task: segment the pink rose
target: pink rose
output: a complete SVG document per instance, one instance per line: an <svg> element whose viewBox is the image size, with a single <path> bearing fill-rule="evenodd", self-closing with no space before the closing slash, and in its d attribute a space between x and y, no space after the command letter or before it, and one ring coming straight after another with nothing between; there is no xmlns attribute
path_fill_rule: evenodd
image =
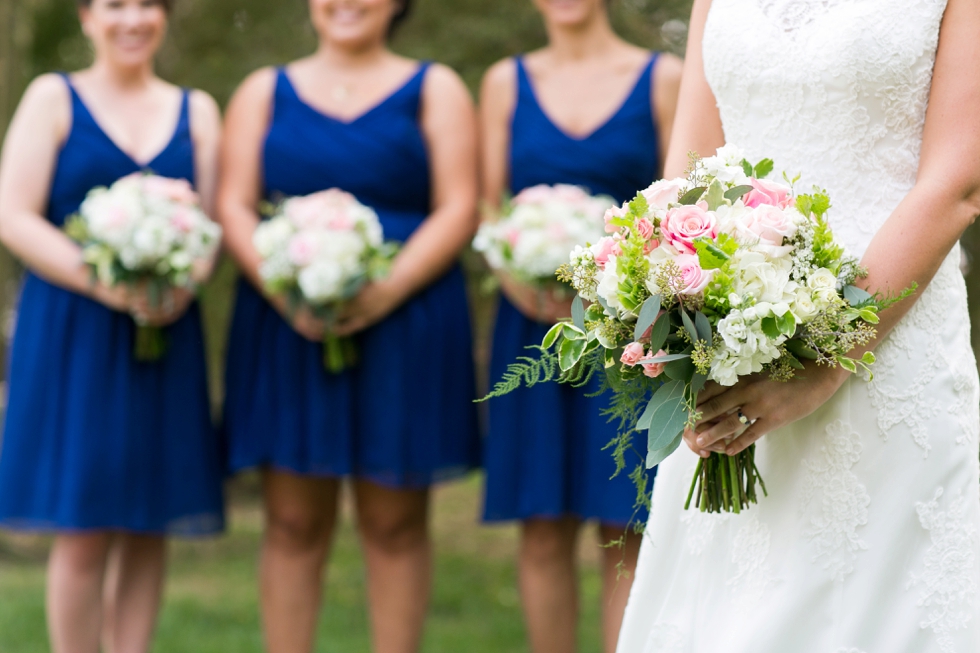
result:
<svg viewBox="0 0 980 653"><path fill-rule="evenodd" d="M697 256L692 254L680 254L673 260L679 268L684 285L684 289L680 293L686 295L695 295L701 293L706 287L713 277L715 271L706 271L701 268L699 260Z"/></svg>
<svg viewBox="0 0 980 653"><path fill-rule="evenodd" d="M598 241L594 247L594 259L599 267L605 270L608 260L611 255L615 256L614 249L618 248L618 242L612 237L604 237Z"/></svg>
<svg viewBox="0 0 980 653"><path fill-rule="evenodd" d="M355 225L355 221L346 210L341 208L334 210L327 221L328 228L340 231L348 231L353 229Z"/></svg>
<svg viewBox="0 0 980 653"><path fill-rule="evenodd" d="M182 208L178 208L171 216L171 223L176 230L183 233L190 233L194 226L194 216L189 210Z"/></svg>
<svg viewBox="0 0 980 653"><path fill-rule="evenodd" d="M645 349L644 345L638 342L633 342L626 346L620 360L624 365L634 366L645 356Z"/></svg>
<svg viewBox="0 0 980 653"><path fill-rule="evenodd" d="M583 204L587 203L590 197L581 187L568 184L556 184L553 189L553 200L573 204Z"/></svg>
<svg viewBox="0 0 980 653"><path fill-rule="evenodd" d="M695 205L678 206L669 210L661 223L661 231L665 240L675 247L678 251L692 254L696 251L693 244L694 240L701 237L715 238L718 232L715 214L705 211L702 207Z"/></svg>
<svg viewBox="0 0 980 653"><path fill-rule="evenodd" d="M620 241L614 240L611 252L612 256L621 257L623 253L622 247Z"/></svg>
<svg viewBox="0 0 980 653"><path fill-rule="evenodd" d="M739 220L738 229L743 232L748 232L758 237L760 243L776 246L782 245L784 238L789 237L796 233L797 227L782 210L775 206L763 204L757 207L751 212Z"/></svg>
<svg viewBox="0 0 980 653"><path fill-rule="evenodd" d="M652 207L666 210L670 204L677 202L682 188L682 180L661 180L654 183L649 187L641 192L648 204Z"/></svg>
<svg viewBox="0 0 980 653"><path fill-rule="evenodd" d="M643 251L644 255L648 255L660 246L660 242L655 239L649 241L644 245L644 249Z"/></svg>
<svg viewBox="0 0 980 653"><path fill-rule="evenodd" d="M752 208L762 205L770 205L785 208L792 204L793 200L790 187L780 183L751 178L749 182L753 190L744 195L742 200L745 205Z"/></svg>
<svg viewBox="0 0 980 653"><path fill-rule="evenodd" d="M548 202L553 199L553 189L549 186L544 184L540 184L526 188L517 194L512 200L514 204L535 204Z"/></svg>
<svg viewBox="0 0 980 653"><path fill-rule="evenodd" d="M623 218L628 214L629 210L628 205L624 205L620 207L611 207L607 209L604 215L605 228L604 229L606 233L615 233L619 231L620 227L610 224L610 221L616 218Z"/></svg>
<svg viewBox="0 0 980 653"><path fill-rule="evenodd" d="M304 267L310 265L313 261L319 249L319 244L316 235L312 233L307 232L305 233L299 233L290 240L287 250L287 255L290 262L297 267Z"/></svg>
<svg viewBox="0 0 980 653"><path fill-rule="evenodd" d="M666 363L643 363L644 360L649 360L658 357L668 355L664 350L660 350L655 356L652 352L639 360L642 365L644 375L651 378L656 378L662 374Z"/></svg>
<svg viewBox="0 0 980 653"><path fill-rule="evenodd" d="M635 225L638 234L645 240L649 240L654 235L654 225L650 220L644 217L637 221Z"/></svg>

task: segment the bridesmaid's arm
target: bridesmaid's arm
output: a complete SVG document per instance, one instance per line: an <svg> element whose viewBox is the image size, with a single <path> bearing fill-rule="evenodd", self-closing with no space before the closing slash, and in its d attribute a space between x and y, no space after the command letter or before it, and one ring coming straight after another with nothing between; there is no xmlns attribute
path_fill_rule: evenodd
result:
<svg viewBox="0 0 980 653"><path fill-rule="evenodd" d="M684 62L673 54L663 53L658 57L652 79L653 91L651 95L652 109L659 135L660 147L658 154L658 171L662 172L669 148L678 102L678 96L684 68Z"/></svg>
<svg viewBox="0 0 980 653"><path fill-rule="evenodd" d="M223 227L225 246L246 278L295 329L308 340L319 341L323 339L324 327L304 306L291 314L287 309L285 297L267 294L258 271L261 259L252 242L252 236L260 220L257 208L261 198L262 186L261 153L271 117L272 102L275 85L275 71L269 67L255 72L244 81L234 94L227 109L219 156L219 177L217 185L216 214Z"/></svg>
<svg viewBox="0 0 980 653"><path fill-rule="evenodd" d="M870 275L860 283L871 292L898 292L916 282L921 292L881 313L877 338L868 348L873 348L909 311L967 227L980 215L980 88L980 6L975 0L949 0L942 24L923 136L919 169L914 187L873 238L862 260ZM811 368L806 377L783 383L763 381L738 385L700 406L708 420L741 405L745 414L760 421L729 444L729 452L740 451L766 433L806 416L831 397L848 375L838 368ZM724 420L703 434L707 446L733 433ZM849 216L859 221L863 216Z"/></svg>
<svg viewBox="0 0 980 653"><path fill-rule="evenodd" d="M479 113L481 136L481 154L482 200L485 208L491 212L499 209L502 198L508 186L511 126L516 103L517 76L514 60L509 58L493 65L486 73L481 84ZM539 292L521 283L502 271L495 271L503 293L511 304L529 319L550 324L570 314L570 301L559 300L547 292Z"/></svg>
<svg viewBox="0 0 980 653"><path fill-rule="evenodd" d="M0 159L0 241L31 270L51 283L76 293L90 297L115 310L124 311L129 309L128 292L122 287L110 289L99 283L92 283L90 273L83 261L80 247L44 217L59 151L70 130L71 117L70 98L66 85L57 75L45 75L32 82L21 101L8 129Z"/></svg>
<svg viewBox="0 0 980 653"><path fill-rule="evenodd" d="M693 151L705 156L711 156L725 141L724 134L715 98L704 73L702 50L702 43L705 23L712 0L695 0L693 7L682 78L679 89L676 114L671 132L670 143L664 166L664 177L669 178L682 177L688 165L688 153Z"/></svg>
<svg viewBox="0 0 980 653"><path fill-rule="evenodd" d="M378 322L414 295L445 273L454 263L474 235L477 197L477 135L475 111L468 91L458 76L446 66L434 65L426 74L422 94L421 125L430 158L432 183L433 211L405 244L394 261L390 275L384 280L368 285L347 307L335 330L338 335L348 335L364 329Z"/></svg>

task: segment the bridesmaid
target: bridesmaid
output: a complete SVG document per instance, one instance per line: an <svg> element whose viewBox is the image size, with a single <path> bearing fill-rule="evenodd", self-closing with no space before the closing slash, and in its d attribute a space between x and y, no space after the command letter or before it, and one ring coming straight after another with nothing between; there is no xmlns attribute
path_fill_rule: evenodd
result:
<svg viewBox="0 0 980 653"><path fill-rule="evenodd" d="M166 534L200 535L223 529L222 468L207 395L204 345L198 308L189 292L175 292L169 308L151 311L144 293L92 282L78 247L59 229L91 189L143 170L196 183L207 208L215 181L220 119L216 103L202 91L185 91L154 76L153 60L165 34L169 4L161 0L94 0L79 2L80 20L96 54L92 67L70 75L41 75L25 93L8 131L0 163L0 239L27 267L10 358L9 395L0 454L0 527L54 533L48 570L47 616L54 652L147 651L162 595ZM132 355L135 315L166 328L170 346L161 362L137 363Z"/></svg>
<svg viewBox="0 0 980 653"><path fill-rule="evenodd" d="M623 203L658 177L673 117L682 65L676 57L648 52L625 42L611 30L605 0L533 0L545 20L549 45L528 55L498 62L484 77L481 93L484 201L497 206L504 192L514 194L534 184L575 184ZM598 381L583 390L547 383L491 401L485 456L487 479L485 521L522 520L519 561L520 586L532 650L536 653L574 651L578 604L575 559L576 538L584 520L598 520L601 543L621 539L629 522L645 523L646 511L634 511L636 491L627 474L640 459L627 457L628 469L610 481L615 469L610 450L602 450L618 430L600 413L608 404L606 398L586 396L598 389ZM549 325L570 313L570 302L539 294L505 277L493 342L490 377L497 380L527 346L539 344ZM629 530L623 546L603 549L603 639L606 652L614 651L641 537Z"/></svg>
<svg viewBox="0 0 980 653"><path fill-rule="evenodd" d="M261 69L244 81L229 106L218 204L230 249L242 270L229 346L225 423L230 451L229 469L262 468L267 523L260 565L261 602L267 645L272 653L310 652L320 605L323 567L335 532L342 478L350 477L366 560L374 649L383 652L417 651L430 592L432 565L427 523L430 484L474 469L479 460L470 329L463 276L455 261L474 233L477 192L476 117L466 88L449 68L409 60L388 51L387 35L409 12L408 0L309 0L310 17L320 40L316 53L278 69ZM356 368L336 375L324 371L321 345L325 326L307 310L288 311L283 297L266 293L257 272L259 258L251 242L261 200L304 195L336 186L378 211L386 238L404 243L388 278L367 287L353 301L334 332L357 337L361 359Z"/></svg>

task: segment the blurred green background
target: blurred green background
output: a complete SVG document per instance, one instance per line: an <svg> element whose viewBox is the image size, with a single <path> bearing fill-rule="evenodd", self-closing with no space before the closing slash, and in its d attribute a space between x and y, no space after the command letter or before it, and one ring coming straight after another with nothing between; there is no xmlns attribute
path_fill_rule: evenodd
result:
<svg viewBox="0 0 980 653"><path fill-rule="evenodd" d="M427 652L527 651L513 564L517 532L513 526L488 528L478 525L482 480L476 475L462 482L435 490L433 526L437 555L434 597L423 648ZM230 533L216 541L175 544L171 558L171 573L154 652L161 653L259 652L261 648L254 570L262 520L256 477L244 477L229 483ZM311 51L316 43L303 0L176 0L169 37L159 60L159 74L177 84L206 89L224 104L237 84L254 68L283 63ZM545 33L529 0L415 0L414 14L396 35L392 48L409 56L450 64L474 90L485 68L500 58L541 46ZM72 70L85 66L91 57L88 45L80 33L73 0L0 0L0 135L24 87L35 75L54 70ZM0 534L0 653L40 653L47 650L43 611L44 575L48 538ZM316 651L356 652L369 650L362 564L347 505L331 568ZM690 0L611 0L614 23L622 35L644 47L682 52ZM220 401L223 346L231 303L234 268L226 262L203 296L214 400ZM599 651L599 582L596 565L600 549L594 531L586 532L581 547L583 604L580 631L582 651ZM0 252L0 324L9 324L19 281L19 268L5 252ZM494 299L474 290L474 318L477 330L477 358L483 360ZM482 272L478 261L467 256L467 265L475 290Z"/></svg>

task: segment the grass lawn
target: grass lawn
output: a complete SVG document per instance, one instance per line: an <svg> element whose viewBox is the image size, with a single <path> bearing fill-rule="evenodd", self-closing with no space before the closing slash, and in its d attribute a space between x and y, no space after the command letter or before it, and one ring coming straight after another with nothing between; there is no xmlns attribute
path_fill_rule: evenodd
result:
<svg viewBox="0 0 980 653"><path fill-rule="evenodd" d="M442 487L435 492L433 526L436 551L436 572L433 598L422 650L428 653L527 652L515 576L514 554L517 534L516 527L483 527L476 522L480 503L480 478L476 475L466 481ZM153 653L257 653L262 651L255 581L256 557L262 521L255 478L235 482L229 533L216 541L178 542L172 548L168 586ZM44 619L44 567L47 545L46 538L0 535L0 653L43 653L48 651ZM316 650L325 653L369 652L363 563L348 509L345 514L331 563ZM581 546L582 619L579 630L581 651L599 651L599 581L596 564L599 551L594 530L584 531Z"/></svg>

